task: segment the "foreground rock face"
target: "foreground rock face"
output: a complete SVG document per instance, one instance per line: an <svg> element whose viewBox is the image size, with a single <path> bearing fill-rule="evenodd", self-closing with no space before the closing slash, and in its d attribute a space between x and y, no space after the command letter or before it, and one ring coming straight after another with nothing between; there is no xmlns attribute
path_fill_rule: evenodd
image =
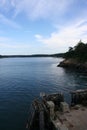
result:
<svg viewBox="0 0 87 130"><path fill-rule="evenodd" d="M59 63L58 67L70 68L75 69L82 71L83 71L87 72L87 62L82 63L77 61L76 59L65 59L65 60Z"/></svg>

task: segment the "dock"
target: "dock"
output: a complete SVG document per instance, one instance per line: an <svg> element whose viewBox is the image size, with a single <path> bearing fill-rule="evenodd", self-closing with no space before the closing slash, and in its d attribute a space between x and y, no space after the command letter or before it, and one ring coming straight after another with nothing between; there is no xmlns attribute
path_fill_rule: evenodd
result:
<svg viewBox="0 0 87 130"><path fill-rule="evenodd" d="M68 104L64 99L64 97L62 93L48 94L43 95L42 100L35 100L33 103L34 110L34 114L33 119L31 125L29 122L31 121L28 121L28 130L87 130L87 89L83 90L78 90L70 92L71 96L71 104Z"/></svg>
<svg viewBox="0 0 87 130"><path fill-rule="evenodd" d="M61 128L63 126L65 126L66 129L61 129L64 130L87 130L87 108L79 105L79 107L78 105L76 109L76 107L71 108L69 112L61 113L63 112L56 112L56 118L53 122L59 123L60 124L56 127L60 127ZM56 123L55 125L56 126Z"/></svg>

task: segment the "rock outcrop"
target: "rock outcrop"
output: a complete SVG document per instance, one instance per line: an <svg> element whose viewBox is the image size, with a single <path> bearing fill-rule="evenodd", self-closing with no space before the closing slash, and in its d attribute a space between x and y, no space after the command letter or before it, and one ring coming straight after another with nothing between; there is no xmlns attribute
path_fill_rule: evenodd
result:
<svg viewBox="0 0 87 130"><path fill-rule="evenodd" d="M70 58L72 59L66 59L63 61L59 63L58 67L70 68L75 69L80 71L84 71L87 72L87 62L84 62L84 63L77 61L79 60L74 59Z"/></svg>

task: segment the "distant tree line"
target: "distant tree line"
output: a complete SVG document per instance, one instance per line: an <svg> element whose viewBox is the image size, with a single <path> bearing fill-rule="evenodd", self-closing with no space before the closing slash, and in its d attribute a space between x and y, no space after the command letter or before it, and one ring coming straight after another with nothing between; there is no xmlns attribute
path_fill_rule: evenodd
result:
<svg viewBox="0 0 87 130"><path fill-rule="evenodd" d="M83 62L87 61L87 42L86 44L84 43L80 40L78 44L77 45L73 47L69 47L68 53L67 51L64 55L64 58L67 58L65 59L70 58L74 58L80 61L81 62Z"/></svg>
<svg viewBox="0 0 87 130"><path fill-rule="evenodd" d="M20 57L62 57L66 59L73 58L79 60L81 62L86 62L87 60L87 43L84 43L80 40L77 44L77 45L73 47L69 47L69 50L65 53L50 54L42 54L28 55L0 55L0 58L8 58L13 57L11 58Z"/></svg>

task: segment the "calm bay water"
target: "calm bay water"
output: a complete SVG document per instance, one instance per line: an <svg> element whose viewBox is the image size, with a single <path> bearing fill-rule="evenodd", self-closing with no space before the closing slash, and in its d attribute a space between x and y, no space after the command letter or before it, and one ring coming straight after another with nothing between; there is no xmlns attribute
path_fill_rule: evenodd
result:
<svg viewBox="0 0 87 130"><path fill-rule="evenodd" d="M33 99L39 97L40 92L42 92L51 93L60 91L64 93L65 97L65 98L69 103L70 96L68 93L70 92L69 91L83 88L87 88L87 75L86 75L83 73L75 72L58 67L56 67L57 65L62 59L54 58L9 58L5 59L0 59L0 130L25 130L26 122L29 115L28 114L29 108L31 103Z"/></svg>

